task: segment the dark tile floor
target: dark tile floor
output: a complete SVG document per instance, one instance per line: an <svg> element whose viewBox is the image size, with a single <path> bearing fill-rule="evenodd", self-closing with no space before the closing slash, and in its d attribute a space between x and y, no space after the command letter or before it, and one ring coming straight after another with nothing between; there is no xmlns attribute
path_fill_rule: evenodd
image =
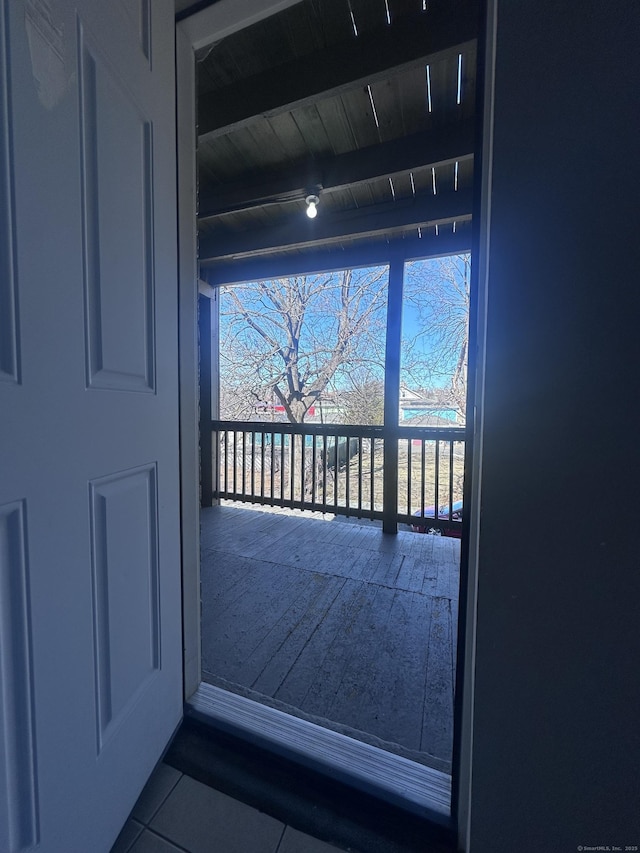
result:
<svg viewBox="0 0 640 853"><path fill-rule="evenodd" d="M160 763L153 773L113 848L111 853L331 853L340 849L303 833L182 773L165 763Z"/></svg>
<svg viewBox="0 0 640 853"><path fill-rule="evenodd" d="M397 536L385 535L377 526L340 523L303 514L279 514L226 505L202 511L202 615L203 679L387 748L446 771L450 770L459 576L459 540L400 531Z"/></svg>

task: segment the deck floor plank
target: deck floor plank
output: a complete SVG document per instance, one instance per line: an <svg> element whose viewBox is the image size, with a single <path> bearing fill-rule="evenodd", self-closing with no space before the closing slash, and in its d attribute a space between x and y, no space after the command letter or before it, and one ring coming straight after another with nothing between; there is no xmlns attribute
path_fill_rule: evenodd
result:
<svg viewBox="0 0 640 853"><path fill-rule="evenodd" d="M340 681L332 688L330 699L322 715L388 740L393 740L409 748L415 747L407 741L412 735L394 724L391 730L380 725L379 716L382 708L389 705L388 682L391 671L385 667L386 662L381 654L389 627L395 597L405 593L370 583L367 587L373 591L370 607L360 611L351 642L347 641L347 651ZM389 737L392 730L395 737Z"/></svg>
<svg viewBox="0 0 640 853"><path fill-rule="evenodd" d="M392 603L384 629L376 638L376 654L369 657L369 677L364 681L362 709L353 708L353 712L359 714L360 727L388 741L390 733L394 733L397 742L408 749L419 751L421 747L424 684L428 649L423 639L428 631L431 603L431 598L395 589L392 593Z"/></svg>
<svg viewBox="0 0 640 853"><path fill-rule="evenodd" d="M350 654L351 638L356 623L363 608L368 608L376 591L362 581L346 580L340 592L325 618L319 621L312 637L294 663L287 677L274 697L313 715L322 715L324 709L331 700L337 682Z"/></svg>
<svg viewBox="0 0 640 853"><path fill-rule="evenodd" d="M421 744L421 750L436 755L450 754L452 749L453 679L451 651L452 645L450 600L444 598L433 598L428 644L428 656Z"/></svg>
<svg viewBox="0 0 640 853"><path fill-rule="evenodd" d="M255 563L249 558L243 558L226 552L209 550L201 555L201 590L204 601L215 602L217 607L223 609L231 605L239 595L246 594L246 581L250 576Z"/></svg>
<svg viewBox="0 0 640 853"><path fill-rule="evenodd" d="M459 542L450 538L420 535L401 529L397 536L383 534L378 525L328 521L300 513L274 513L224 505L202 511L202 624L203 672L213 680L218 679L233 688L278 703L311 717L326 719L329 726L344 727L448 763L451 758L456 625L459 576Z"/></svg>
<svg viewBox="0 0 640 853"><path fill-rule="evenodd" d="M215 673L230 681L237 681L241 684L246 681L245 673L247 661L255 650L267 637L273 626L304 592L312 581L310 575L285 567L276 567L268 564L274 571L264 571L265 566L259 561L254 561L253 570L245 576L243 583L236 588L236 595L231 603L211 599L208 606L203 607L202 622L202 637L215 637L215 643L203 643L203 666L206 671Z"/></svg>
<svg viewBox="0 0 640 853"><path fill-rule="evenodd" d="M269 630L258 644L247 650L242 671L243 682L250 688L266 695L274 695L283 678L276 683L261 677L272 661L277 661L279 667L284 667L289 657L296 657L298 650L304 647L319 620L329 608L344 583L342 579L316 573L308 573L306 584L288 596L288 601L282 606L280 618L270 620Z"/></svg>
<svg viewBox="0 0 640 853"><path fill-rule="evenodd" d="M350 612L350 621L343 626L337 617L332 630L336 638L329 648L322 665L314 675L314 679L301 707L306 712L377 735L365 725L366 705L364 697L367 679L372 671L372 657L377 652L376 643L371 642L374 634L383 630L390 608L393 591L377 585L367 583L353 596L354 606Z"/></svg>
<svg viewBox="0 0 640 853"><path fill-rule="evenodd" d="M337 577L325 576L325 581L312 605L302 616L294 628L284 639L277 652L266 661L260 673L251 686L256 691L265 695L275 697L286 680L304 648L308 645L314 633L322 622L342 591L346 580Z"/></svg>

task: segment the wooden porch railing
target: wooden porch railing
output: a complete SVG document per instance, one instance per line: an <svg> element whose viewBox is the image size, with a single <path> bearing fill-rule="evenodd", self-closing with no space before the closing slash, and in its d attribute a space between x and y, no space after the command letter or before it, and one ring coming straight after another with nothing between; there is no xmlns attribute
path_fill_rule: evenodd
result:
<svg viewBox="0 0 640 853"><path fill-rule="evenodd" d="M456 530L462 523L454 517L454 503L462 498L465 434L464 428L396 427L280 423L218 420L210 422L211 444L202 435L202 504L210 506L217 498L382 520L385 530L395 530L399 522L418 527Z"/></svg>

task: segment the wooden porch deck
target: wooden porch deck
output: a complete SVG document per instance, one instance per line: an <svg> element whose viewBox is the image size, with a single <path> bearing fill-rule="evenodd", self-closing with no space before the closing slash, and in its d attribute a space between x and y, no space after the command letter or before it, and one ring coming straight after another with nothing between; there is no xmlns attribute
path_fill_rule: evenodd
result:
<svg viewBox="0 0 640 853"><path fill-rule="evenodd" d="M207 681L240 693L446 771L450 770L460 545L458 540L403 531L396 536L383 534L378 527L312 517L301 513L290 515L224 505L202 510L201 540L203 676Z"/></svg>

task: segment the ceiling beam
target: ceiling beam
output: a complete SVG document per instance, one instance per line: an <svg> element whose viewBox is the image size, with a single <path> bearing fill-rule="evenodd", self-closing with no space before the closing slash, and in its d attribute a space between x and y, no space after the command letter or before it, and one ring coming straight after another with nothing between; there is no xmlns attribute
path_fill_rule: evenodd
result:
<svg viewBox="0 0 640 853"><path fill-rule="evenodd" d="M211 286L340 270L356 267L381 265L388 263L391 255L400 253L406 260L444 256L471 251L471 225L463 225L454 233L426 234L421 237L401 237L390 241L378 240L346 248L334 248L327 251L309 250L299 254L285 256L271 255L241 260L229 260L202 267L201 274Z"/></svg>
<svg viewBox="0 0 640 853"><path fill-rule="evenodd" d="M247 125L258 117L270 117L312 103L320 98L331 97L358 86L364 86L419 65L465 51L477 37L479 17L477 0L457 0L449 3L439 3L427 11L394 20L392 24L383 26L305 57L298 58L211 92L200 94L198 104L199 136L207 140Z"/></svg>
<svg viewBox="0 0 640 853"><path fill-rule="evenodd" d="M461 122L426 131L322 160L313 161L272 174L266 181L244 180L222 185L200 196L199 220L204 221L220 215L263 206L301 200L310 192L319 190L323 193L338 191L354 185L423 168L435 167L473 158L474 141L474 119L467 119Z"/></svg>
<svg viewBox="0 0 640 853"><path fill-rule="evenodd" d="M201 49L219 41L274 14L278 13L301 1L299 0L217 0L204 8L202 3L193 1L182 14L175 15L180 22L180 27L194 50Z"/></svg>
<svg viewBox="0 0 640 853"><path fill-rule="evenodd" d="M239 233L223 230L201 235L199 243L200 261L224 258L248 258L253 256L295 248L302 248L338 242L348 238L364 238L414 227L465 221L471 219L472 205L471 189L425 196L331 214L326 211L313 220L309 219L299 210L283 224Z"/></svg>

